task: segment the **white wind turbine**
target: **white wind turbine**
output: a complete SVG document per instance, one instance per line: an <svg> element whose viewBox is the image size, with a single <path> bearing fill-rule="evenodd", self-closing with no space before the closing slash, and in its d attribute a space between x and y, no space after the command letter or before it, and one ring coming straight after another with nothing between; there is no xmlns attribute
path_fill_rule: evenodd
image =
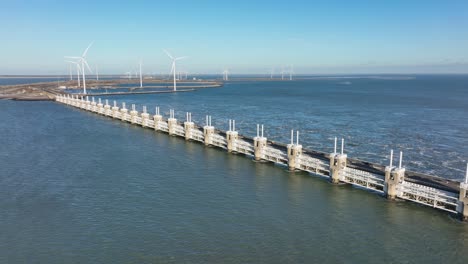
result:
<svg viewBox="0 0 468 264"><path fill-rule="evenodd" d="M85 64L89 71L90 72L92 72L86 60L86 55L90 47L91 47L93 43L92 41L83 53L82 56L78 57L67 57L65 58L77 59L79 64L80 62L81 64L82 73L83 81L83 93L86 94L86 88L85 69Z"/></svg>
<svg viewBox="0 0 468 264"><path fill-rule="evenodd" d="M164 50L164 51L172 61L172 64L171 73L173 73L174 91L176 91L176 61L179 60L186 58L188 57L183 56L185 57L179 57L175 58L166 50Z"/></svg>
<svg viewBox="0 0 468 264"><path fill-rule="evenodd" d="M228 81L228 76L229 72L228 69L225 69L223 72L223 79L224 81Z"/></svg>
<svg viewBox="0 0 468 264"><path fill-rule="evenodd" d="M81 86L80 81L80 76L81 68L78 62L72 61L65 61L72 64L75 64L77 68L77 73L78 87L80 87Z"/></svg>
<svg viewBox="0 0 468 264"><path fill-rule="evenodd" d="M292 80L292 76L294 72L293 69L293 65L290 65L289 73L290 77L289 80Z"/></svg>
<svg viewBox="0 0 468 264"><path fill-rule="evenodd" d="M128 80L131 80L132 79L132 75L131 71L129 71L125 73L127 76Z"/></svg>
<svg viewBox="0 0 468 264"><path fill-rule="evenodd" d="M140 60L139 64L139 68L140 82L140 88L143 88L142 75L142 61Z"/></svg>

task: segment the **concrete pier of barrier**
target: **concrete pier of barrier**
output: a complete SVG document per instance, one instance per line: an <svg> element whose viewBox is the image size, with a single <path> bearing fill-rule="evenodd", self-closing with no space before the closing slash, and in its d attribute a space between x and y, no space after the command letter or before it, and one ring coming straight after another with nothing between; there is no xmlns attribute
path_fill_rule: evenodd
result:
<svg viewBox="0 0 468 264"><path fill-rule="evenodd" d="M193 136L192 132L194 128L195 125L194 124L192 121L191 117L191 113L187 112L186 115L186 121L184 122L185 138L187 140L191 140Z"/></svg>
<svg viewBox="0 0 468 264"><path fill-rule="evenodd" d="M302 145L299 144L299 131L296 132L296 144L294 144L294 132L295 131L291 130L291 140L290 144L287 145L287 149L288 165L290 171L294 171L297 169L301 170L300 169L300 158L302 155Z"/></svg>
<svg viewBox="0 0 468 264"><path fill-rule="evenodd" d="M174 110L171 109L170 112L170 117L167 119L167 123L169 135L176 135L176 131L177 119L175 117Z"/></svg>
<svg viewBox="0 0 468 264"><path fill-rule="evenodd" d="M235 129L235 120L229 120L229 129L226 133L227 145L228 152L235 152L237 149L237 141L239 137L238 133Z"/></svg>
<svg viewBox="0 0 468 264"><path fill-rule="evenodd" d="M111 116L112 114L111 109L111 105L110 107L109 103L107 98L105 101L104 110L104 112L106 116Z"/></svg>
<svg viewBox="0 0 468 264"><path fill-rule="evenodd" d="M133 124L137 124L138 111L136 111L136 109L135 104L132 104L132 110L130 112L130 122Z"/></svg>
<svg viewBox="0 0 468 264"><path fill-rule="evenodd" d="M112 116L113 118L117 118L118 116L119 110L119 106L118 108L117 103L114 99L112 110L111 108L112 112Z"/></svg>
<svg viewBox="0 0 468 264"><path fill-rule="evenodd" d="M206 123L204 127L203 128L204 140L204 144L207 146L213 145L213 140L214 128L215 127L211 126L211 116L206 115Z"/></svg>
<svg viewBox="0 0 468 264"><path fill-rule="evenodd" d="M303 171L327 178L333 183L345 183L386 196L389 200L400 199L410 201L454 214L458 214L463 220L468 220L468 164L464 182L459 182L414 172L408 171L402 166L402 151L400 155L398 166L393 166L393 150L391 151L389 165L385 166L349 158L344 152L344 139L341 140L341 151L337 153L337 141L335 137L334 152L329 154L309 149L304 149L299 143L299 131L296 132L296 140L294 143L294 131L291 131L291 143L286 145L281 143L269 141L264 135L264 126L257 125L257 135L252 138L241 135L235 130L235 120L229 120L229 131L218 130L211 124L211 116L206 116L206 124L202 127L192 122L192 113L186 113L186 122L180 124L175 117L175 112L171 108L169 117L165 119L160 113L160 108L156 107L155 114L151 117L144 105L142 113L138 113L134 104L129 114L125 102L120 109L115 100L111 108L107 100L103 106L100 97L97 104L94 97L79 98L75 95L57 95L56 101L88 111L104 115L114 119L145 127L207 145L217 147L233 153L239 153L252 157L257 161L265 161L288 167L290 171Z"/></svg>
<svg viewBox="0 0 468 264"><path fill-rule="evenodd" d="M141 123L142 127L148 127L149 113L148 115L146 106L143 106L143 113L141 115Z"/></svg>
<svg viewBox="0 0 468 264"><path fill-rule="evenodd" d="M259 129L259 124L257 124L257 135L258 136L254 137L254 157L256 161L259 161L264 160L264 156L265 150L267 143L267 139L268 138L264 137L263 131L264 133L264 127L265 126L261 125L261 134L259 133L260 127Z"/></svg>
<svg viewBox="0 0 468 264"><path fill-rule="evenodd" d="M127 121L127 117L128 109L126 109L126 104L124 101L122 104L122 108L120 110L120 119L123 121Z"/></svg>

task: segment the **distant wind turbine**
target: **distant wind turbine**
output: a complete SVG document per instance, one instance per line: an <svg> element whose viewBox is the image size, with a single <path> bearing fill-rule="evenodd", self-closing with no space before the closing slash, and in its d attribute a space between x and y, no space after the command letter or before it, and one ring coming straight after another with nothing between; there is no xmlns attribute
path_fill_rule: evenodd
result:
<svg viewBox="0 0 468 264"><path fill-rule="evenodd" d="M176 61L179 60L186 58L188 57L179 57L175 58L166 50L164 50L164 51L172 61L172 64L171 73L173 73L174 91L176 91L176 73L177 75L176 68Z"/></svg>
<svg viewBox="0 0 468 264"><path fill-rule="evenodd" d="M77 68L77 75L78 87L80 87L81 86L80 81L80 76L81 68L78 62L72 61L65 61L72 64L75 64Z"/></svg>
<svg viewBox="0 0 468 264"><path fill-rule="evenodd" d="M143 88L142 75L142 61L140 60L139 64L139 68L140 82L140 88Z"/></svg>
<svg viewBox="0 0 468 264"><path fill-rule="evenodd" d="M292 80L292 76L294 72L293 69L293 65L290 65L289 73L290 77L290 80Z"/></svg>
<svg viewBox="0 0 468 264"><path fill-rule="evenodd" d="M85 69L85 64L89 71L90 72L92 72L86 60L86 56L89 49L92 46L93 42L91 42L80 57L74 57L68 56L64 58L78 59L78 63L81 63L82 74L83 80L83 93L86 94L86 88Z"/></svg>
<svg viewBox="0 0 468 264"><path fill-rule="evenodd" d="M228 81L228 76L229 72L228 69L225 69L223 72L223 79L224 81Z"/></svg>
<svg viewBox="0 0 468 264"><path fill-rule="evenodd" d="M132 71L129 71L125 73L127 76L130 81L132 77L131 72Z"/></svg>

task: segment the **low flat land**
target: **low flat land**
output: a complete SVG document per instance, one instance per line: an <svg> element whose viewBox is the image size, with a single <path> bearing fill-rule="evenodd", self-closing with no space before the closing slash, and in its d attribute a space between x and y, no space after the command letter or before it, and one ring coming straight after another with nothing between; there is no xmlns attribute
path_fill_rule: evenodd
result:
<svg viewBox="0 0 468 264"><path fill-rule="evenodd" d="M61 90L56 87L52 87L52 84L48 83L39 83L41 84L35 83L37 84L14 85L0 86L0 99L22 100L29 101L34 101L53 100L56 94L63 93L63 90Z"/></svg>
<svg viewBox="0 0 468 264"><path fill-rule="evenodd" d="M7 85L0 86L0 99L23 100L28 100L32 101L39 100L55 100L55 95L66 93L66 90L59 88L58 85L65 87L68 89L83 89L77 86L77 80L73 80L59 83L55 82L44 82L29 84ZM137 80L119 79L112 80L102 80L98 81L94 80L87 80L86 82L89 93L93 93L92 89L103 88L109 89L122 88L118 85L134 85ZM221 87L224 83L215 81L177 81L177 88L186 88L195 89L204 88ZM144 80L144 88L135 87L129 90L142 93L145 88L159 88L164 89L172 87L172 83L168 82L168 80L156 79Z"/></svg>

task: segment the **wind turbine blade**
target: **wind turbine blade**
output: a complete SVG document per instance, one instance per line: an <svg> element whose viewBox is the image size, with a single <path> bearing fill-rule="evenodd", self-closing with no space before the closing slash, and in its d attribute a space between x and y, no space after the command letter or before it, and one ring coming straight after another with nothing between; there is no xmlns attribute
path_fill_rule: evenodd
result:
<svg viewBox="0 0 468 264"><path fill-rule="evenodd" d="M92 73L92 71L86 60L83 59L83 61L90 73Z"/></svg>
<svg viewBox="0 0 468 264"><path fill-rule="evenodd" d="M90 47L93 45L94 41L92 41L86 49L83 54L82 57L85 57Z"/></svg>
<svg viewBox="0 0 468 264"><path fill-rule="evenodd" d="M180 60L188 58L187 56L182 56L184 57L180 57L173 59L177 61L178 60Z"/></svg>
<svg viewBox="0 0 468 264"><path fill-rule="evenodd" d="M65 58L72 59L81 59L81 57L67 56L63 57Z"/></svg>
<svg viewBox="0 0 468 264"><path fill-rule="evenodd" d="M164 48L163 51L173 60L174 60L173 56L166 50Z"/></svg>

